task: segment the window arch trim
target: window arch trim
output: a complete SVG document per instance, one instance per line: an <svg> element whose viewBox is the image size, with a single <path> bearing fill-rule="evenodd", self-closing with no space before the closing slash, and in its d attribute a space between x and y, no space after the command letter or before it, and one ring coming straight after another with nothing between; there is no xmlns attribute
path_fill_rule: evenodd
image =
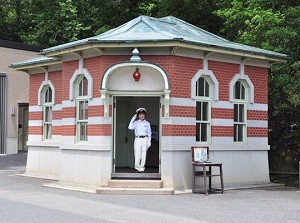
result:
<svg viewBox="0 0 300 223"><path fill-rule="evenodd" d="M254 86L248 75L246 75L236 74L231 80L229 86L229 101L232 102L235 100L234 97L234 88L235 84L238 80L242 81L246 88L247 93L246 97L247 96L246 100L250 102L252 105L254 102Z"/></svg>
<svg viewBox="0 0 300 223"><path fill-rule="evenodd" d="M51 88L52 92L52 104L55 104L55 88L52 82L50 81L52 80L46 80L48 81L43 81L39 88L38 93L38 104L39 106L43 105L43 95L45 86L49 86Z"/></svg>
<svg viewBox="0 0 300 223"><path fill-rule="evenodd" d="M204 71L206 70L200 69L191 80L191 97L192 99L196 99L196 83L201 76L205 77L210 83L212 87L212 94L211 96L212 100L218 101L219 99L219 83L213 72L210 70Z"/></svg>
<svg viewBox="0 0 300 223"><path fill-rule="evenodd" d="M76 97L76 86L78 78L80 78L82 74L83 75L85 76L88 82L87 97L90 98L88 99L93 98L93 79L91 75L87 69L85 68L81 68L83 69L76 69L71 78L70 81L69 86L70 84L69 98L70 100L74 100Z"/></svg>

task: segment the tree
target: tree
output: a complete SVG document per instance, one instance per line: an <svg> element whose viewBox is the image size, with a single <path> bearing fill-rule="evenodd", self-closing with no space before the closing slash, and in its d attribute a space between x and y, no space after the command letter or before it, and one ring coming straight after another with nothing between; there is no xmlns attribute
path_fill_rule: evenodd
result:
<svg viewBox="0 0 300 223"><path fill-rule="evenodd" d="M33 45L50 45L50 46L72 41L77 40L82 32L89 29L90 27L83 24L81 17L77 9L77 1L71 0L60 1L58 0L37 0L28 2L27 8L28 12L23 14L24 18L28 21L26 24L28 28L24 29L20 32L20 36L22 41Z"/></svg>
<svg viewBox="0 0 300 223"><path fill-rule="evenodd" d="M70 0L4 0L5 4L0 6L0 14L5 19L0 22L0 38L5 39L24 42L25 43L35 45L42 45L46 47L52 46L97 35L127 22L132 19L141 15L145 15L155 17L162 17L172 15L182 19L206 30L217 33L221 24L221 20L217 16L212 14L214 10L218 9L219 5L216 0L139 0L86 0L84 1Z"/></svg>
<svg viewBox="0 0 300 223"><path fill-rule="evenodd" d="M155 11L156 2L157 0L152 1L124 0L97 0L99 1L91 0L82 1L70 0L37 0L33 1L27 0L22 0L28 4L22 9L23 23L23 29L19 32L20 38L23 42L35 45L39 45L52 46L93 36L100 34L110 29L120 25L144 13L151 15L153 9Z"/></svg>
<svg viewBox="0 0 300 223"><path fill-rule="evenodd" d="M20 41L20 36L19 38L18 32L22 29L21 14L21 9L23 5L21 1L22 0L3 0L1 1L0 10L0 18L1 16L0 25L0 39L2 39L14 41Z"/></svg>
<svg viewBox="0 0 300 223"><path fill-rule="evenodd" d="M220 28L222 24L222 20L212 13L220 6L217 4L218 0L163 0L158 2L159 11L158 13L158 17L168 16L171 15L181 19L194 25L216 34L218 33Z"/></svg>
<svg viewBox="0 0 300 223"><path fill-rule="evenodd" d="M300 159L300 130L291 130L290 126L300 126L300 115L299 111L300 101L300 37L300 13L299 1L283 1L275 0L271 1L263 0L248 1L238 0L233 0L229 5L227 0L222 3L228 7L220 9L215 12L220 17L225 20L223 29L221 29L222 35L230 40L287 54L291 57L287 63L283 64L276 64L271 66L269 78L269 142L271 146L270 157L271 169L283 170L290 171L291 169L296 170ZM285 165L287 160L290 165Z"/></svg>

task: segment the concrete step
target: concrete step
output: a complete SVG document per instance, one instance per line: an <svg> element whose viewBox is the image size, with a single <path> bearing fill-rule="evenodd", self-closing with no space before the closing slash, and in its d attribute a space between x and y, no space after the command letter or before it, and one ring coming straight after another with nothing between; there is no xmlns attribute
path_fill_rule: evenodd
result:
<svg viewBox="0 0 300 223"><path fill-rule="evenodd" d="M105 187L101 187L96 189L96 193L103 194L125 195L173 195L174 193L174 189L172 188L115 188Z"/></svg>
<svg viewBox="0 0 300 223"><path fill-rule="evenodd" d="M149 180L160 180L161 178L161 174L159 173L112 173L112 178L117 179L125 179L138 180L136 179L142 180L140 179Z"/></svg>
<svg viewBox="0 0 300 223"><path fill-rule="evenodd" d="M163 181L161 180L120 180L112 179L114 180L109 180L108 185L108 187L113 188L158 188L156 189L164 187L163 186Z"/></svg>

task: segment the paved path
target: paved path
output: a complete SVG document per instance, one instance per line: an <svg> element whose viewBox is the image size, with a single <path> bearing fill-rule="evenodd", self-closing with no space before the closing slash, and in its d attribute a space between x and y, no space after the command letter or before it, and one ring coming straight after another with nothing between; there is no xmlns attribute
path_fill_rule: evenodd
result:
<svg viewBox="0 0 300 223"><path fill-rule="evenodd" d="M230 223L253 223L251 222L262 223L274 222L293 223L300 223L300 192L294 188L276 188L226 191L225 194L212 194L208 196L197 194L165 195L161 196L147 195L141 195L137 196L129 195L109 195L91 194L43 187L42 185L53 181L19 176L14 174L25 172L26 154L14 155L0 156L0 223L53 223L59 222L82 223L86 222L91 223L105 222L108 223L125 223L129 222L148 223L167 223L176 222L191 223L195 222L204 223L219 223L223 222Z"/></svg>

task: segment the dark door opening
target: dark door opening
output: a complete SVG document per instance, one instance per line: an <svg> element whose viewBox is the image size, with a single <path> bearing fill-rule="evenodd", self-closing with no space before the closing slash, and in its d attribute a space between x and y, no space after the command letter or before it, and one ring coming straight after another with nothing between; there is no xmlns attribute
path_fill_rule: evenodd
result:
<svg viewBox="0 0 300 223"><path fill-rule="evenodd" d="M26 143L28 140L28 125L29 115L28 111L29 105L28 103L19 103L18 106L18 151L21 152L27 151L27 147Z"/></svg>
<svg viewBox="0 0 300 223"><path fill-rule="evenodd" d="M129 176L135 174L134 163L134 142L135 136L133 131L128 129L128 125L137 108L142 107L147 108L146 120L150 122L152 131L151 147L148 149L147 154L144 176L151 178L151 174L159 174L160 170L159 169L159 127L160 101L160 97L125 97L122 96L114 98L114 158L113 175L113 179L121 176Z"/></svg>

